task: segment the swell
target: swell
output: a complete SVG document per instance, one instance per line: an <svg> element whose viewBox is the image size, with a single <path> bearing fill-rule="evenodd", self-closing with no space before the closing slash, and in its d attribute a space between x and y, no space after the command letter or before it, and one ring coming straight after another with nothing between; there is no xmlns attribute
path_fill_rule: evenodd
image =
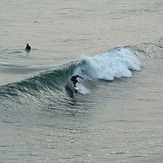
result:
<svg viewBox="0 0 163 163"><path fill-rule="evenodd" d="M35 96L40 93L47 91L52 91L57 92L59 89L60 91L64 89L64 85L66 85L66 82L65 82L72 70L74 66L74 63L69 63L71 64L63 65L63 66L52 70L46 71L35 76L15 83L11 83L0 87L0 95L3 96L20 96L25 94L26 95L31 95Z"/></svg>
<svg viewBox="0 0 163 163"><path fill-rule="evenodd" d="M139 60L143 61L145 57L146 58L156 57L156 58L161 56L163 48L163 46L161 43L155 44L149 43L151 44L142 44L139 46L127 46L123 48L115 48L108 51L104 53L99 54L92 57L84 57L80 59L50 70L27 79L25 79L19 82L7 84L0 87L0 96L8 97L31 96L44 96L48 94L48 93L59 94L60 92L64 92L68 82L70 82L70 77L73 75L78 74L82 76L87 80L100 80L98 79L107 80L114 80L115 78L128 77L132 77L132 71L141 71L141 64Z"/></svg>
<svg viewBox="0 0 163 163"><path fill-rule="evenodd" d="M163 49L163 39L160 39L158 42L154 43L143 43L139 45L133 46L125 46L125 48L129 49L134 55L138 56L141 60L142 61L143 61L147 59L154 58L158 58L162 57Z"/></svg>

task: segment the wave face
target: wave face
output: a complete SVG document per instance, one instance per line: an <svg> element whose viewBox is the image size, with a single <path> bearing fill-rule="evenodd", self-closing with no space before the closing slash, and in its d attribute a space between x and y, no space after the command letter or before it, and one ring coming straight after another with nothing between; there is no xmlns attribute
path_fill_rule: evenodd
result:
<svg viewBox="0 0 163 163"><path fill-rule="evenodd" d="M124 48L116 48L104 53L99 54L93 57L85 57L75 62L75 61L57 68L56 69L47 71L31 78L15 83L8 84L4 86L1 86L0 91L1 96L26 96L31 95L35 96L49 92L53 92L64 91L66 86L69 81L70 84L70 77L77 74L82 76L86 79L93 80L99 79L108 80L113 80L114 78L127 77L131 77L132 75L132 70L138 70L138 72L141 68L141 64L140 63L134 55L128 50Z"/></svg>

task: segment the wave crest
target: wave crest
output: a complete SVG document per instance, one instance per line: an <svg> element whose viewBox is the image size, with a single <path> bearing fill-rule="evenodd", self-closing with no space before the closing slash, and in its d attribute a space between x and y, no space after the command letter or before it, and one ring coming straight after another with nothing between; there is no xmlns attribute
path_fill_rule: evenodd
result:
<svg viewBox="0 0 163 163"><path fill-rule="evenodd" d="M128 50L123 48L118 48L114 49L105 53L102 53L93 57L85 57L79 61L78 62L74 71L74 74L78 74L86 76L89 78L97 79L112 80L115 78L126 77L130 77L133 75L132 74L131 70L135 70L139 71L141 69L141 65L137 58Z"/></svg>

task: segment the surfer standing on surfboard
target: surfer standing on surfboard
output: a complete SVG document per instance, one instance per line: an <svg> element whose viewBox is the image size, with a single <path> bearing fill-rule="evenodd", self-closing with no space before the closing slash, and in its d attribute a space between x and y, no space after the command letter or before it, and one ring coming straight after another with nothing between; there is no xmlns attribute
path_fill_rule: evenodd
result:
<svg viewBox="0 0 163 163"><path fill-rule="evenodd" d="M71 77L71 81L73 82L74 87L76 87L76 83L80 81L77 80L78 77L82 79L84 79L82 77L78 75L75 75Z"/></svg>

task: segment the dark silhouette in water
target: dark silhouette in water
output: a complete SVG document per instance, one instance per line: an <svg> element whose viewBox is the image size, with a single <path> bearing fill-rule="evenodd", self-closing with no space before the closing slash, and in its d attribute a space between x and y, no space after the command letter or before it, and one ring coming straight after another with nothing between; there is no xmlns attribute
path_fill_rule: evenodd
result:
<svg viewBox="0 0 163 163"><path fill-rule="evenodd" d="M31 49L31 47L28 43L26 46L26 49L25 49L28 53Z"/></svg>
<svg viewBox="0 0 163 163"><path fill-rule="evenodd" d="M78 76L79 78L84 79L82 77L78 75L75 75L71 77L71 81L73 82L74 87L76 87L76 83L79 82L77 79Z"/></svg>

